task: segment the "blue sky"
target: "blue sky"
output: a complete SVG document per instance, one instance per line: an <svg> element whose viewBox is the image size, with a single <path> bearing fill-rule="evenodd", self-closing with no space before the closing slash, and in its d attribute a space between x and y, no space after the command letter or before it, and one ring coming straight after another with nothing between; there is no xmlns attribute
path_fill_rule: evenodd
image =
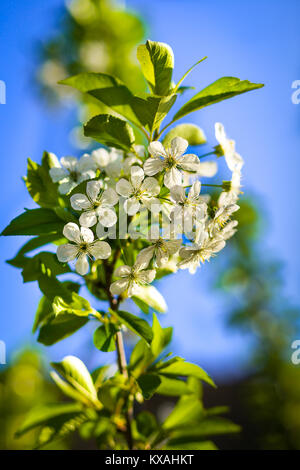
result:
<svg viewBox="0 0 300 470"><path fill-rule="evenodd" d="M221 76L229 75L265 84L264 88L208 108L190 116L189 120L203 127L210 141L214 146L213 126L216 121L223 122L229 135L237 141L237 149L247 162L244 168L244 191L257 193L269 212L263 245L285 263L284 274L287 295L299 302L299 227L298 206L300 127L300 107L291 103L292 82L300 78L300 35L299 24L300 4L297 0L287 2L263 0L243 1L197 0L127 0L127 5L143 15L150 24L151 39L170 43L175 53L175 80L179 78L192 64L205 55L209 58L196 69L187 81L200 89ZM25 207L33 207L33 203L26 193L21 178L25 172L27 156L38 162L44 149L63 155L74 152L68 136L74 120L74 111L62 108L59 112L48 111L33 88L32 77L35 70L35 43L53 34L62 0L41 1L31 0L29 9L22 0L2 0L0 7L0 26L2 34L0 45L0 79L7 83L7 105L0 105L2 169L1 194L1 229ZM184 271L162 283L162 290L169 306L169 314L162 320L165 325L175 324L173 350L191 360L195 360L217 375L224 370L237 371L246 359L250 343L246 338L226 328L224 312L226 301L223 296L207 295L207 289L212 273L208 264L193 277ZM38 287L32 283L23 285L19 271L5 264L4 260L13 256L23 241L19 238L1 238L1 298L0 339L6 341L10 357L20 345L34 341L30 331L39 295ZM98 359L97 352L88 346L89 332L87 331L46 350L52 359L59 360L64 354L73 353L95 365Z"/></svg>

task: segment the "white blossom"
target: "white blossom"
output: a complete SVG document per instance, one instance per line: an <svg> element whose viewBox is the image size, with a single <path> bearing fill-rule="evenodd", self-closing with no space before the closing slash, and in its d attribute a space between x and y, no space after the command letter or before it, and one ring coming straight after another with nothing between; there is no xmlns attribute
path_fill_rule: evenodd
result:
<svg viewBox="0 0 300 470"><path fill-rule="evenodd" d="M140 264L144 262L147 267L151 260L154 259L156 265L160 268L164 267L168 262L170 257L177 253L182 243L182 240L165 240L160 237L157 239L150 239L151 245L141 250L137 257L136 262Z"/></svg>
<svg viewBox="0 0 300 470"><path fill-rule="evenodd" d="M192 185L189 190L188 195L186 195L185 189L181 186L177 185L173 186L170 190L171 199L175 202L175 206L172 211L171 215L173 219L178 224L180 229L185 232L187 231L191 231L195 222L200 222L206 217L207 213L207 205L204 201L203 203L203 199L200 195L201 185L200 181L195 181Z"/></svg>
<svg viewBox="0 0 300 470"><path fill-rule="evenodd" d="M167 188L170 188L175 185L181 185L183 176L181 170L191 172L197 172L199 169L200 162L198 157L193 154L184 154L184 153L188 146L188 141L180 137L175 137L171 142L170 147L166 148L158 141L151 142L148 149L152 157L147 159L144 165L145 174L149 176L153 176L158 173L164 171L164 183Z"/></svg>
<svg viewBox="0 0 300 470"><path fill-rule="evenodd" d="M189 269L190 274L194 274L201 263L203 263L208 260L218 252L222 250L225 246L225 242L221 235L219 234L213 237L210 237L208 232L205 229L201 228L196 236L195 241L192 245L181 248L179 254L182 259L178 264L179 269Z"/></svg>
<svg viewBox="0 0 300 470"><path fill-rule="evenodd" d="M93 151L91 156L97 168L106 173L108 177L115 178L119 177L122 168L124 153L123 151L119 149L111 148L107 150L103 148L98 149Z"/></svg>
<svg viewBox="0 0 300 470"><path fill-rule="evenodd" d="M148 177L144 178L144 173L143 169L137 166L133 166L131 169L131 173L130 182L126 179L122 178L116 183L116 191L125 198L124 207L125 210L128 215L134 215L140 210L141 204L147 207L149 210L158 208L160 204L159 199L155 198L160 192L160 186L157 180L152 177Z"/></svg>
<svg viewBox="0 0 300 470"><path fill-rule="evenodd" d="M59 190L60 194L67 194L73 189L80 183L86 180L94 178L96 176L95 169L95 165L92 159L89 154L85 154L78 160L77 158L69 156L60 158L60 166L52 167L49 171L52 181L59 184Z"/></svg>
<svg viewBox="0 0 300 470"><path fill-rule="evenodd" d="M110 287L110 290L113 295L119 295L126 291L129 297L133 296L134 294L138 292L139 286L150 284L154 280L156 272L153 268L149 270L145 269L148 265L146 262L135 263L132 267L127 265L123 265L117 268L114 273L114 277L119 277L122 278L112 283Z"/></svg>
<svg viewBox="0 0 300 470"><path fill-rule="evenodd" d="M71 243L67 243L59 246L57 250L57 256L59 261L65 263L77 259L75 267L76 271L80 274L83 275L87 274L89 267L88 258L103 259L107 259L111 254L111 246L106 242L98 240L94 241L94 234L89 228L83 227L79 228L77 224L70 222L64 226L63 234Z"/></svg>
<svg viewBox="0 0 300 470"><path fill-rule="evenodd" d="M113 207L118 201L118 196L114 190L115 189L110 188L103 190L103 184L101 180L97 180L93 181L88 181L86 188L86 195L80 193L72 195L70 201L73 208L78 211L83 211L79 219L80 225L87 227L93 227L98 221L105 227L111 227L117 222L117 216Z"/></svg>
<svg viewBox="0 0 300 470"><path fill-rule="evenodd" d="M223 153L228 167L231 172L238 171L240 172L244 162L243 158L235 151L235 141L227 138L224 127L221 123L215 123L215 136L220 145L221 149Z"/></svg>

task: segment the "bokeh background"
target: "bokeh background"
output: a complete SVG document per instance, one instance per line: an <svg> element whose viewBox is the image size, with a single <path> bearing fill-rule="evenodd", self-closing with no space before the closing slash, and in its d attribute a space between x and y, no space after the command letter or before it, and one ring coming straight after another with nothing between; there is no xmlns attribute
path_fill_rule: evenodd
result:
<svg viewBox="0 0 300 470"><path fill-rule="evenodd" d="M162 280L161 289L169 308L167 315L160 319L164 325L174 325L172 350L206 369L219 385L218 391L206 390L205 399L208 404L230 404L232 418L244 427L241 435L219 441L222 448L300 448L300 368L291 363L291 342L300 337L299 239L298 195L299 179L300 107L291 102L293 80L300 79L299 26L300 3L296 0L253 0L249 2L233 0L130 0L119 2L95 0L77 0L66 4L64 0L39 1L31 0L29 8L20 0L2 0L0 7L0 26L2 34L0 45L0 79L5 81L7 89L6 104L0 105L2 166L1 193L1 229L26 207L33 207L21 178L26 173L26 157L39 162L44 149L60 155L80 155L89 148L80 131L80 125L93 110L91 102L81 102L63 87L56 86L57 80L82 70L104 71L117 75L133 88L142 90L144 85L135 60L135 46L147 38L169 43L175 52L175 81L199 58L207 55L208 59L193 71L185 83L201 88L222 76L230 75L266 84L263 89L228 100L193 114L187 119L202 127L208 139L207 151L216 144L214 137L214 122L223 122L229 135L237 141L237 149L245 160L240 231L220 257L205 265L193 276L184 271ZM101 354L90 344L90 331L88 326L70 338L49 348L37 345L31 329L40 294L36 283L22 284L20 273L4 261L13 257L24 240L4 236L1 240L1 298L0 337L7 345L7 366L0 366L0 449L30 446L30 435L25 442L15 441L13 432L26 410L35 402L58 396L49 381L46 364L50 360L59 360L66 354L76 354L92 368L111 360L113 356ZM219 164L226 180L226 168Z"/></svg>

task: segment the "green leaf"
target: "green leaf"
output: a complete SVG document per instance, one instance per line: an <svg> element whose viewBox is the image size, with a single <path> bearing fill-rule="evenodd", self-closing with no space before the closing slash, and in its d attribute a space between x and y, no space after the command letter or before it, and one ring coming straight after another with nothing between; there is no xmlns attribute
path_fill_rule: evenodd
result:
<svg viewBox="0 0 300 470"><path fill-rule="evenodd" d="M165 301L163 297L157 289L154 286L150 285L148 286L140 286L135 294L132 299L139 307L143 306L142 311L145 313L149 313L149 306L156 311L164 314L167 310L167 306Z"/></svg>
<svg viewBox="0 0 300 470"><path fill-rule="evenodd" d="M172 79L172 75L174 66L174 57L173 52L170 46L166 44L158 42L155 42L148 40L145 45L138 46L137 53L137 57L141 65L143 74L146 79L153 94L164 96L168 95L170 91Z"/></svg>
<svg viewBox="0 0 300 470"><path fill-rule="evenodd" d="M153 323L152 327L153 335L153 339L151 345L151 350L154 357L156 359L171 340L172 334L172 328L167 328L163 329L159 323L157 317L154 313L153 316Z"/></svg>
<svg viewBox="0 0 300 470"><path fill-rule="evenodd" d="M115 311L109 309L110 313L115 316L126 326L132 331L141 337L150 345L153 337L153 333L151 328L149 324L144 320L128 312L119 310Z"/></svg>
<svg viewBox="0 0 300 470"><path fill-rule="evenodd" d="M204 133L202 129L196 125L187 123L185 123L176 126L169 131L165 136L163 140L163 144L165 147L169 147L172 139L176 137L181 137L187 140L190 146L194 146L201 145L206 143L206 138Z"/></svg>
<svg viewBox="0 0 300 470"><path fill-rule="evenodd" d="M37 209L27 210L23 213L11 221L11 222L3 231L1 235L9 236L12 235L24 235L59 234L61 238L61 236L64 224L60 218L56 215L54 211L44 208L39 208Z"/></svg>
<svg viewBox="0 0 300 470"><path fill-rule="evenodd" d="M115 350L115 342L114 338L117 331L115 327L111 324L106 324L97 328L94 333L93 337L93 341L96 348L102 351L106 352L110 352Z"/></svg>
<svg viewBox="0 0 300 470"><path fill-rule="evenodd" d="M169 396L178 396L190 394L191 392L187 384L187 383L182 380L161 375L159 375L161 382L159 386L156 391L157 394Z"/></svg>
<svg viewBox="0 0 300 470"><path fill-rule="evenodd" d="M174 408L165 421L162 426L165 430L169 430L178 427L182 427L190 422L194 422L201 418L203 414L203 407L200 401L196 400L193 396L184 396L179 399Z"/></svg>
<svg viewBox="0 0 300 470"><path fill-rule="evenodd" d="M39 426L47 425L51 427L54 426L57 432L65 422L75 418L82 414L82 405L74 403L69 404L63 404L45 405L37 407L30 411L26 418L24 422L18 430L15 436L19 437L25 433Z"/></svg>
<svg viewBox="0 0 300 470"><path fill-rule="evenodd" d="M223 434L228 434L240 432L241 428L237 425L233 423L229 420L221 417L215 417L211 418L205 418L201 420L198 424L194 422L192 426L182 426L181 428L179 422L178 424L179 428L172 435L172 442L175 443L184 442L188 442L192 440L202 439L206 437L211 436ZM185 399L187 397L182 397Z"/></svg>
<svg viewBox="0 0 300 470"><path fill-rule="evenodd" d="M67 295L66 298L60 296L56 296L53 301L52 308L53 306L53 311L56 316L64 314L72 314L81 317L86 317L94 312L94 310L91 306L89 302L85 299L77 294L76 292L71 292L71 299L69 295Z"/></svg>
<svg viewBox="0 0 300 470"><path fill-rule="evenodd" d="M42 161L42 165L40 165L28 158L27 175L24 179L27 189L34 201L42 207L48 208L52 208L58 205L59 195L57 190L57 186L52 180L49 173L49 169L51 168L51 155L44 151L44 153Z"/></svg>
<svg viewBox="0 0 300 470"><path fill-rule="evenodd" d="M213 381L203 369L198 366L198 365L186 362L183 360L178 360L167 365L160 365L157 369L159 372L159 374L174 376L192 376L204 381L209 384L215 387L215 385Z"/></svg>
<svg viewBox="0 0 300 470"><path fill-rule="evenodd" d="M38 341L46 346L50 346L68 337L74 333L79 329L85 325L89 320L85 317L79 317L75 315L65 314L64 316L63 314L56 317L53 315L46 324L41 327L39 332Z"/></svg>
<svg viewBox="0 0 300 470"><path fill-rule="evenodd" d="M90 119L84 127L84 135L88 137L92 137L100 143L129 151L132 147L135 141L134 133L132 127L127 122L123 120L108 114L101 114Z"/></svg>
<svg viewBox="0 0 300 470"><path fill-rule="evenodd" d="M240 79L233 77L222 77L198 93L181 108L175 115L172 121L175 121L190 113L203 108L203 107L214 104L223 100L228 99L243 93L263 87L263 84L258 84L252 83L247 80L240 81Z"/></svg>
<svg viewBox="0 0 300 470"><path fill-rule="evenodd" d="M54 318L53 311L52 302L45 296L43 296L40 300L38 306L35 316L35 318L33 328L33 333L36 331L39 326L45 322L47 318L51 317L52 319ZM79 291L80 285L77 283L67 281L62 284L66 287L72 292L74 291L77 292Z"/></svg>
<svg viewBox="0 0 300 470"><path fill-rule="evenodd" d="M91 376L89 372L83 362L78 358L74 356L66 356L61 362L57 363L51 363L52 367L56 370L69 385L83 396L87 400L94 404L98 404L97 393Z"/></svg>
<svg viewBox="0 0 300 470"><path fill-rule="evenodd" d="M143 436L147 438L154 432L158 429L158 425L157 421L154 415L148 411L142 411L137 415L136 419L136 423L137 431Z"/></svg>
<svg viewBox="0 0 300 470"><path fill-rule="evenodd" d="M197 442L199 441L193 442L194 441L188 442L178 442L176 441L170 440L166 446L165 445L164 450L218 450L217 446L211 441L203 441Z"/></svg>
<svg viewBox="0 0 300 470"><path fill-rule="evenodd" d="M142 374L137 380L138 384L141 389L144 398L146 399L150 399L153 395L161 383L161 380L159 376L154 374Z"/></svg>
<svg viewBox="0 0 300 470"><path fill-rule="evenodd" d="M25 282L31 282L37 280L42 273L48 273L48 275L55 276L66 273L71 271L67 264L64 265L58 261L56 254L49 252L41 252L31 258L28 258L25 266L22 272L23 280Z"/></svg>
<svg viewBox="0 0 300 470"><path fill-rule="evenodd" d="M92 96L119 114L133 122L137 121L139 119L134 110L134 96L131 92L119 79L103 73L86 73L86 72L68 78L59 82L61 84L68 85Z"/></svg>

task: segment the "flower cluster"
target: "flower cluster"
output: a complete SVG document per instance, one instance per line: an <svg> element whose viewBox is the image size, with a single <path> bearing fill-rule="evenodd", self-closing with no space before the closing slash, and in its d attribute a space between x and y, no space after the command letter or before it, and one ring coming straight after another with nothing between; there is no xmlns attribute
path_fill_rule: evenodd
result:
<svg viewBox="0 0 300 470"><path fill-rule="evenodd" d="M173 269L188 269L193 274L199 266L224 248L226 242L236 231L237 221L231 219L232 214L239 209L237 202L240 191L241 170L244 162L242 158L235 150L235 142L227 138L222 124L216 122L215 133L219 145L215 147L214 153L218 156L224 155L228 168L231 173L231 180L215 186L221 192L216 200L202 190L205 185L200 181L200 177L213 177L218 167L214 161L206 161L194 154L186 153L188 141L180 137L174 137L167 148L159 141L150 142L147 150L144 146L136 146L128 153L114 148L106 149L100 148L82 156L79 160L72 157L63 157L56 167L50 169L50 175L53 181L59 183L59 193L69 195L70 204L78 218L79 226L71 222L64 227L64 236L71 242L58 246L57 258L62 262L76 261L75 270L82 275L88 274L90 261L109 258L112 252L110 244L102 238L109 238L109 232L104 236L104 229L120 228L125 214L127 222L132 223L146 210L146 232L141 230L139 248L133 266L119 265L115 271L110 289L112 295L125 295L132 296L141 286L151 283L155 278L157 269L162 269L169 261L173 262ZM125 233L126 243L135 243L136 240L127 229ZM85 191L76 191L76 186L86 180ZM113 249L123 252L119 236L119 249L115 243ZM168 231L163 223L167 220L168 224ZM152 218L149 224L148 213ZM124 255L123 262L127 263Z"/></svg>

